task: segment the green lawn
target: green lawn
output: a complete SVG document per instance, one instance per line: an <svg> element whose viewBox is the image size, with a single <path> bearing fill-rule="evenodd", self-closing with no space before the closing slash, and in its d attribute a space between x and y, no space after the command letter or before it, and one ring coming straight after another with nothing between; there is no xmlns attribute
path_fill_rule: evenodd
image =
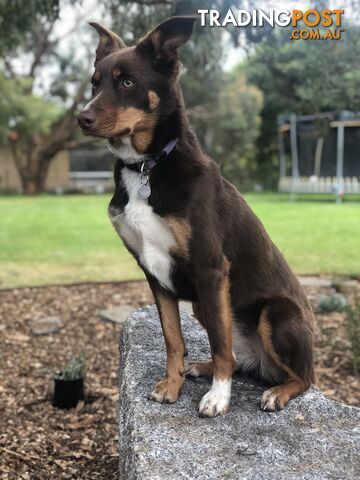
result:
<svg viewBox="0 0 360 480"><path fill-rule="evenodd" d="M141 272L118 238L107 217L107 206L110 195L68 196L42 196L33 198L16 196L0 197L0 287L7 287L88 281L105 281L143 278ZM360 203L348 201L339 206L332 202L316 201L300 201L289 204L287 196L276 194L250 194L245 197L263 222L272 237L297 273L308 274L360 274Z"/></svg>

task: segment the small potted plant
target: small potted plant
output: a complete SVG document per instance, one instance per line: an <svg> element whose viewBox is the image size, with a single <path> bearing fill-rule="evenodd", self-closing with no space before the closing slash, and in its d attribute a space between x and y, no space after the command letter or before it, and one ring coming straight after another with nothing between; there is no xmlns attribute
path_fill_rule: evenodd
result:
<svg viewBox="0 0 360 480"><path fill-rule="evenodd" d="M60 371L53 371L52 374L55 384L53 401L53 405L60 408L67 409L76 407L78 401L84 399L84 387L85 365L84 356L77 356L71 358L65 367Z"/></svg>

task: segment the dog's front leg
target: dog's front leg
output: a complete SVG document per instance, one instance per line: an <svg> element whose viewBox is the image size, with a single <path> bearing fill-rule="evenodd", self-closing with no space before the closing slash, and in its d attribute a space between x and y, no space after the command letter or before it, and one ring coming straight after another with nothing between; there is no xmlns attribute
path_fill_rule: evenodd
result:
<svg viewBox="0 0 360 480"><path fill-rule="evenodd" d="M232 377L234 365L234 358L232 352L232 318L229 291L229 287L228 265L226 261L222 268L214 268L207 272L198 283L198 292L201 311L208 334L212 356L213 376L212 386L208 393L202 398L199 408L199 412L200 416L212 417L225 414L229 410L230 402Z"/></svg>
<svg viewBox="0 0 360 480"><path fill-rule="evenodd" d="M156 384L150 396L151 399L163 403L173 403L178 399L184 380L184 362L185 346L182 334L178 302L176 298L168 294L163 290L159 288L153 288L153 292L159 313L166 346L167 356L167 361L166 376Z"/></svg>

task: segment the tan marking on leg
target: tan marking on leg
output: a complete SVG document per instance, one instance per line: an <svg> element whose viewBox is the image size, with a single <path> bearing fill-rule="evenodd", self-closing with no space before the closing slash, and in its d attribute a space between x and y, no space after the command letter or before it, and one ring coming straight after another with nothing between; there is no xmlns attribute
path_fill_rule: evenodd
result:
<svg viewBox="0 0 360 480"><path fill-rule="evenodd" d="M149 99L149 104L151 109L154 110L155 110L158 105L160 100L157 94L153 91L149 91L148 95Z"/></svg>
<svg viewBox="0 0 360 480"><path fill-rule="evenodd" d="M272 328L268 320L266 310L262 312L259 320L258 331L262 340L264 347L265 351L271 358L274 362L280 369L288 374L289 378L291 378L302 382L302 379L287 365L283 362L275 351L273 345L271 338L272 332Z"/></svg>
<svg viewBox="0 0 360 480"><path fill-rule="evenodd" d="M192 377L197 377L211 375L213 374L213 360L206 360L204 361L191 361L185 363L185 374ZM201 312L200 306L198 302L193 302L192 305L193 312L195 317L199 322L202 326L202 327L206 329L206 326L203 319Z"/></svg>
<svg viewBox="0 0 360 480"><path fill-rule="evenodd" d="M261 313L259 322L258 331L260 335L266 352L278 367L288 375L288 380L283 384L272 387L264 392L260 403L261 409L268 411L282 410L290 399L294 398L309 388L310 383L301 378L287 365L280 359L279 355L275 352L271 337L272 333L272 328L267 316L266 310Z"/></svg>
<svg viewBox="0 0 360 480"><path fill-rule="evenodd" d="M185 374L193 377L197 377L211 375L214 369L213 360L207 360L205 361L190 361L185 364ZM202 316L200 306L198 302L193 302L192 307L195 317L199 322L202 326L202 327L206 329L206 326ZM232 352L233 357L234 365L236 365L236 357L234 352Z"/></svg>
<svg viewBox="0 0 360 480"><path fill-rule="evenodd" d="M167 224L171 230L175 238L177 246L169 252L174 255L189 259L189 243L191 236L191 227L189 223L183 218L174 216L166 216L164 219Z"/></svg>
<svg viewBox="0 0 360 480"><path fill-rule="evenodd" d="M161 402L172 403L177 400L183 384L184 378L184 360L185 346L182 334L178 304L176 299L167 295L161 291L156 291L155 297L161 320L167 353L167 361L166 376L156 384L151 394L151 399Z"/></svg>
<svg viewBox="0 0 360 480"><path fill-rule="evenodd" d="M211 360L207 360L203 361L190 361L185 363L185 374L189 376L194 377L207 376L213 374L213 361Z"/></svg>
<svg viewBox="0 0 360 480"><path fill-rule="evenodd" d="M198 361L190 361L185 363L185 375L193 377L197 377L213 375L214 367L213 361L209 359L210 360ZM236 364L236 357L233 351L234 366ZM235 366L233 370L235 370Z"/></svg>

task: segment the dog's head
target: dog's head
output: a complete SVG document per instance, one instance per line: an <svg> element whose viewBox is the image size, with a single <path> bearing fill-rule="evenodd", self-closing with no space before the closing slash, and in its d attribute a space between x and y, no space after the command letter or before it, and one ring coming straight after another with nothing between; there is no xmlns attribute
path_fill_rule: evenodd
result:
<svg viewBox="0 0 360 480"><path fill-rule="evenodd" d="M137 142L139 153L148 145L156 124L165 119L177 108L178 98L176 84L179 71L179 56L178 49L190 38L196 17L173 17L160 24L150 32L133 47L128 47L116 34L96 23L89 24L99 33L99 44L96 51L95 70L91 80L93 98L79 114L78 121L85 134L106 138L116 146L116 142L121 142L124 137L141 137L142 141Z"/></svg>

